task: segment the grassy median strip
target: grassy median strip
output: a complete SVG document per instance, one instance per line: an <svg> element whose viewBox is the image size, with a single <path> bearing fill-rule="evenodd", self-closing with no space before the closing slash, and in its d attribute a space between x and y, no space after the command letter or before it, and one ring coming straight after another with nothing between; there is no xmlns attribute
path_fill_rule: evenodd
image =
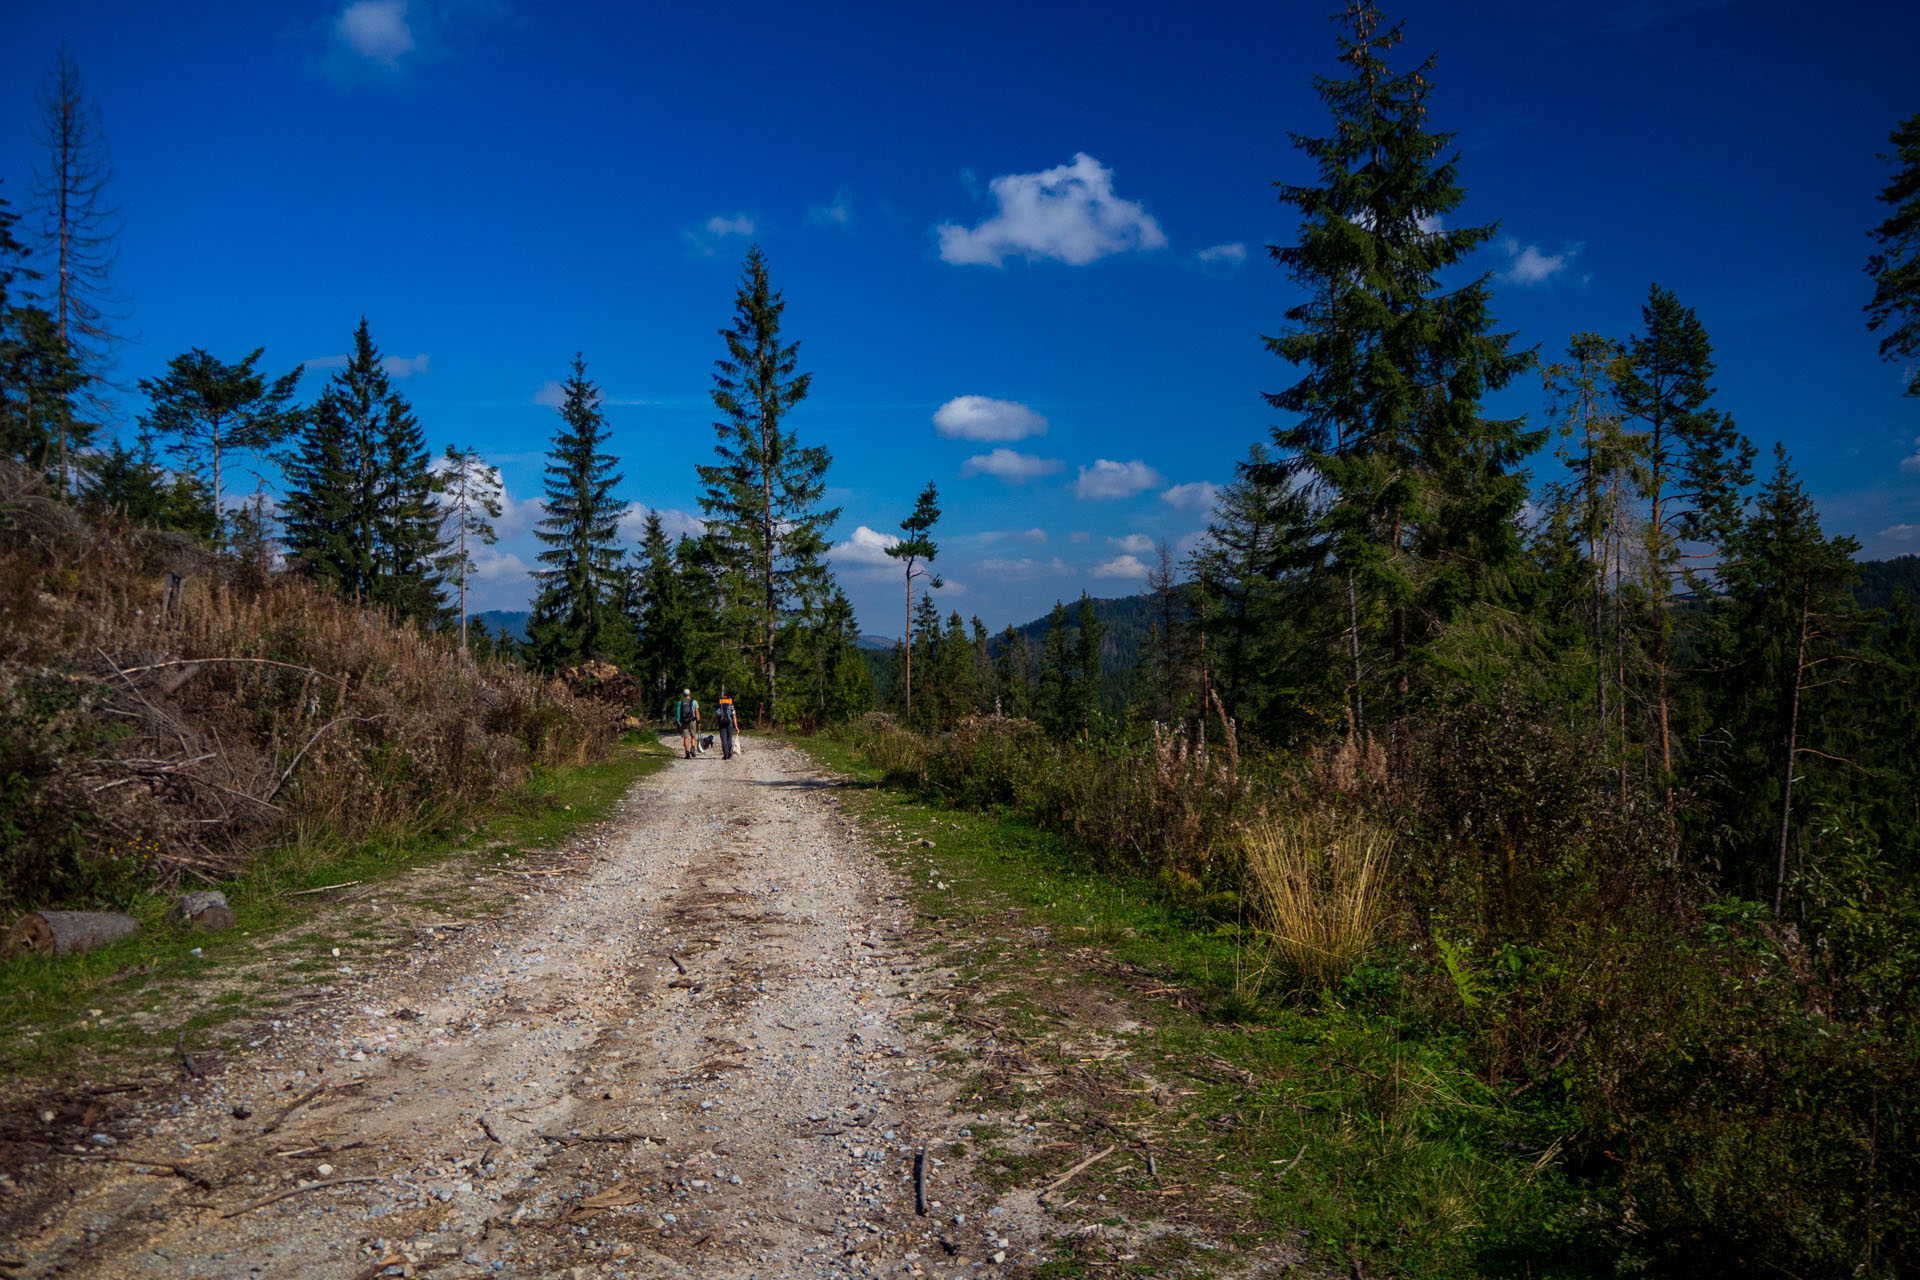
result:
<svg viewBox="0 0 1920 1280"><path fill-rule="evenodd" d="M1005 1188L1043 1188L1107 1146L1114 1148L1044 1200L1062 1220L1065 1257L1043 1273L1052 1276L1202 1274L1294 1260L1344 1273L1446 1276L1592 1274L1562 1247L1584 1213L1581 1188L1558 1163L1558 1140L1575 1122L1558 1099L1489 1088L1467 1066L1459 1043L1390 1017L1391 1002L1368 996L1395 976L1366 968L1339 990L1304 998L1271 989L1239 924L1172 901L1151 882L1096 872L1065 842L1015 816L960 811L892 786L839 743L815 739L800 744L851 779L845 805L913 888L926 953L953 974L941 1008L922 1015L953 1044L948 1060L969 1084L962 1105L995 1119L972 1127L989 1174Z"/></svg>
<svg viewBox="0 0 1920 1280"><path fill-rule="evenodd" d="M470 892L473 873L511 869L520 858L558 845L585 825L601 820L636 781L666 766L672 757L649 736L629 739L604 760L583 766L537 770L528 785L451 830L406 833L347 846L318 833L263 854L240 876L219 885L235 912L236 926L222 933L196 933L165 919L170 900L156 895L128 907L144 926L140 934L77 957L19 956L0 963L0 1071L16 1086L53 1082L82 1070L91 1080L149 1070L169 1058L222 1044L222 1028L237 1018L279 1006L306 987L350 977L353 964L413 940L420 920L497 907L500 897ZM346 919L341 900L375 895L402 876L425 868L440 872L426 892L416 891L376 920Z"/></svg>

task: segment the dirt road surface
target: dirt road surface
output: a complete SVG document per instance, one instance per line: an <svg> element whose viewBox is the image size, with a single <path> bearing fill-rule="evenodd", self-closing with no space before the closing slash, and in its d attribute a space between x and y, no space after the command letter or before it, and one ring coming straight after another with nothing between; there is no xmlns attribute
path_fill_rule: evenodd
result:
<svg viewBox="0 0 1920 1280"><path fill-rule="evenodd" d="M683 759L632 789L609 822L575 843L577 870L525 882L525 900L330 980L333 993L276 1023L206 1078L147 1091L106 1132L61 1142L59 1153L0 1181L0 1274L314 1280L382 1275L775 1277L1018 1274L1041 1261L1043 1221L1028 1199L998 1202L955 1151L970 1133L912 1020L942 976L919 967L902 945L912 922L905 901L807 760L786 747L752 742L735 760ZM916 1213L915 1158L923 1153L927 1214Z"/></svg>

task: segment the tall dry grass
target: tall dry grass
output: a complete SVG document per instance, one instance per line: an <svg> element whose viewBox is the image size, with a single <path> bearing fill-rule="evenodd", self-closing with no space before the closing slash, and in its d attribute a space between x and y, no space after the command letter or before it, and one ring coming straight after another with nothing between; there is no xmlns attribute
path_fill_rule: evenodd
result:
<svg viewBox="0 0 1920 1280"><path fill-rule="evenodd" d="M1391 910L1388 880L1394 841L1393 830L1371 820L1319 811L1300 811L1286 819L1262 821L1248 829L1243 844L1243 879L1247 900L1268 956L1303 988L1316 989L1339 986L1362 959Z"/></svg>
<svg viewBox="0 0 1920 1280"><path fill-rule="evenodd" d="M218 555L180 535L91 524L47 496L36 477L0 463L0 906L108 899L189 879L221 881L271 844L341 842L434 829L526 781L532 767L593 759L611 746L615 713L521 670L469 661L450 638L403 625L308 582Z"/></svg>

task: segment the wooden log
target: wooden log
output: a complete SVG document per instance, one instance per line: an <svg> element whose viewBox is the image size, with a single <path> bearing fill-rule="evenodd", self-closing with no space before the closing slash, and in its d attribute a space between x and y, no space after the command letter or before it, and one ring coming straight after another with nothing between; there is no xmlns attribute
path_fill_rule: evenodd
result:
<svg viewBox="0 0 1920 1280"><path fill-rule="evenodd" d="M100 912L46 911L23 913L8 934L2 949L5 955L34 954L57 956L78 955L140 932L140 925L134 917L122 913Z"/></svg>
<svg viewBox="0 0 1920 1280"><path fill-rule="evenodd" d="M223 931L234 927L235 916L222 892L215 890L187 892L176 898L168 917L199 931Z"/></svg>

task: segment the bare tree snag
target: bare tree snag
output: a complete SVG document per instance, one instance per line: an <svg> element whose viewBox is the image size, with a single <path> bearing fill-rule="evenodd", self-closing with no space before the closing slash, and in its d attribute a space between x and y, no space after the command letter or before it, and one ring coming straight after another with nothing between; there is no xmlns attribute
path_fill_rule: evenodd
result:
<svg viewBox="0 0 1920 1280"><path fill-rule="evenodd" d="M178 896L169 915L170 919L183 923L196 930L210 932L231 929L235 923L235 916L223 894L217 890L191 892Z"/></svg>
<svg viewBox="0 0 1920 1280"><path fill-rule="evenodd" d="M96 912L47 911L24 913L8 933L3 949L5 955L34 954L64 957L84 953L120 939L138 934L142 928L134 917L122 913Z"/></svg>

